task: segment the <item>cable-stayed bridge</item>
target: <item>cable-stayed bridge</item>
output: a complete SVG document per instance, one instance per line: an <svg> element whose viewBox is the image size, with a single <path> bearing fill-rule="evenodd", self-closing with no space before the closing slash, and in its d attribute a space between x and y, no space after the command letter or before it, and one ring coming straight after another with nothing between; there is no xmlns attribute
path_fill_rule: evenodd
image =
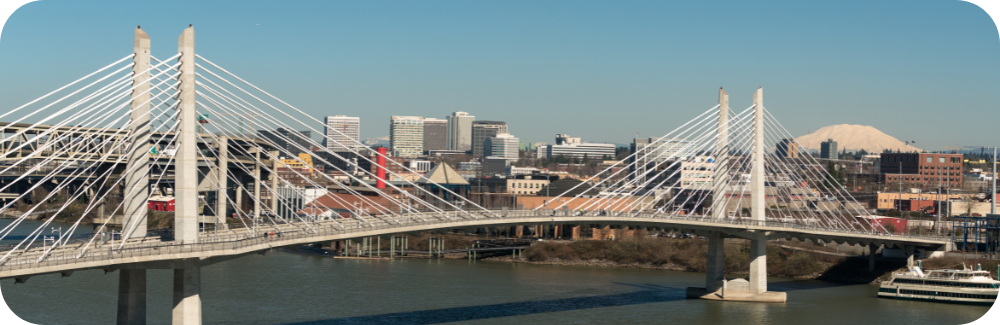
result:
<svg viewBox="0 0 1000 325"><path fill-rule="evenodd" d="M133 53L28 103L0 114L0 198L4 202L0 212L13 218L0 232L0 277L22 282L35 275L94 269L119 272L118 323L145 323L146 269L174 269L174 324L201 323L200 267L275 247L436 230L533 225L623 226L681 230L705 235L709 240L707 286L689 290L689 297L726 300L785 302L785 293L767 291L765 241L784 238L904 248L911 256L915 249L942 250L950 244L945 237L897 235L884 227L811 156L799 153L793 136L764 108L762 88L753 93L753 105L743 110L730 110L728 95L720 88L718 104L638 150L627 158L530 210L512 206L489 210L434 179L408 180L392 170L414 171L335 129L336 137L327 134L322 122L194 52L194 27L189 27L179 36L178 53L162 60L152 56L149 37L137 27ZM751 241L750 279L726 281L722 275L724 238L745 238ZM176 199L169 233L148 229L150 197L169 192ZM317 200L308 209L333 212L326 216L280 212L304 210L298 202L309 189L291 182L340 191ZM275 132L264 138L245 134L252 124L264 130L300 130L322 135L323 140ZM348 181L326 174L285 167L289 164L313 165L329 165ZM56 238L46 238L45 230L58 219L73 224ZM93 234L108 234L109 224L120 223L120 234L77 236L94 219ZM380 167L381 171L340 167L354 158ZM366 182L388 176L403 179L384 188ZM39 223L24 222L41 209L47 214ZM771 148L768 143L784 143L783 148Z"/></svg>

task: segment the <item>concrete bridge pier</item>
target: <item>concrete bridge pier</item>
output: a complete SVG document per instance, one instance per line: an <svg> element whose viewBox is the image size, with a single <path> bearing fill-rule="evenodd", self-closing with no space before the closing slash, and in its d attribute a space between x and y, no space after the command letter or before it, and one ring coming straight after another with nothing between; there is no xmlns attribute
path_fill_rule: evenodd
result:
<svg viewBox="0 0 1000 325"><path fill-rule="evenodd" d="M724 276L724 243L725 237L717 232L712 232L705 237L708 239L708 249L707 264L706 283L705 290L710 293L718 292L722 288L725 281Z"/></svg>
<svg viewBox="0 0 1000 325"><path fill-rule="evenodd" d="M200 262L198 258L185 259L180 263L182 268L174 269L173 286L173 297L172 324L177 325L188 325L201 324L200 280Z"/></svg>
<svg viewBox="0 0 1000 325"><path fill-rule="evenodd" d="M766 255L766 243L767 239L764 233L751 233L750 253L749 290L750 294L761 294L767 292L767 278Z"/></svg>
<svg viewBox="0 0 1000 325"><path fill-rule="evenodd" d="M121 269L119 272L119 288L117 318L116 324L121 325L125 325L146 324L146 269Z"/></svg>
<svg viewBox="0 0 1000 325"><path fill-rule="evenodd" d="M914 259L914 255L915 247L912 245L905 245L904 247L904 251L907 261L907 267L911 267L915 265Z"/></svg>
<svg viewBox="0 0 1000 325"><path fill-rule="evenodd" d="M875 267L875 255L878 249L879 249L879 245L874 244L870 244L868 245L869 249L869 264L868 268L869 272L874 271Z"/></svg>

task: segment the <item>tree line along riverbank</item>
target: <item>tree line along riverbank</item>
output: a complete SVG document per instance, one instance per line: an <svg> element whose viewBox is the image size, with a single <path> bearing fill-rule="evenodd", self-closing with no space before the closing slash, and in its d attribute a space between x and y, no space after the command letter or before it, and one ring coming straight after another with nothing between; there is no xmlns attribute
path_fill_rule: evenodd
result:
<svg viewBox="0 0 1000 325"><path fill-rule="evenodd" d="M690 238L651 237L644 231L638 231L631 236L619 236L614 240L536 241L517 256L512 256L510 250L478 254L481 260L538 264L659 269L694 272L706 272L708 241L704 239ZM906 268L906 259L877 257L874 270L870 272L868 258L862 247L842 245L831 247L820 242L789 240L769 241L767 247L767 264L768 274L774 276L851 283L878 283L891 278L893 272L902 271ZM748 239L726 239L723 265L725 274L748 275L750 259ZM416 236L410 236L408 249L426 251L431 237L444 239L446 249L472 247L477 240L489 239L480 236L452 234L437 234L426 232ZM924 269L962 268L963 263L971 269L981 265L983 270L997 271L998 261L978 258L948 257L921 260ZM444 258L459 259L470 258L464 253L445 254ZM389 240L372 242L387 253ZM492 237L502 241L501 237Z"/></svg>
<svg viewBox="0 0 1000 325"><path fill-rule="evenodd" d="M705 272L707 267L707 257L708 241L703 239L655 238L639 236L612 240L552 241L539 242L525 250L520 258L515 259L508 256L487 258L488 260L563 265L642 268L697 272ZM868 271L868 256L838 253L835 249L813 242L790 241L769 242L767 248L767 273L772 276L854 283L878 283L891 278L893 272L905 269L906 263L905 259L877 257L874 271ZM726 241L723 265L725 274L748 274L750 260L749 241L736 239ZM997 271L997 260L955 257L922 260L924 269L961 268L963 263L971 269L981 265L983 270Z"/></svg>

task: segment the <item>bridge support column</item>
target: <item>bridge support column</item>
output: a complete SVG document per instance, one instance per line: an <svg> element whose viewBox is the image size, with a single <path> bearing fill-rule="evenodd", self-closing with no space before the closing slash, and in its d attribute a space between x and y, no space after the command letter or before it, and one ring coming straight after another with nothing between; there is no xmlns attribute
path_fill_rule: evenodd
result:
<svg viewBox="0 0 1000 325"><path fill-rule="evenodd" d="M279 199L277 195L278 179L277 170L280 166L280 162L278 158L279 151L270 151L270 154L272 162L270 179L271 183L271 188L270 192L272 192L271 196L272 198L270 206L272 213L278 211L278 201ZM310 172L312 171L310 168Z"/></svg>
<svg viewBox="0 0 1000 325"><path fill-rule="evenodd" d="M118 303L117 320L116 324L121 325L146 324L146 269L121 269L119 272L119 288Z"/></svg>
<svg viewBox="0 0 1000 325"><path fill-rule="evenodd" d="M911 245L906 245L905 247L904 245L904 250L907 260L907 267L911 267L915 265L914 260L914 253L915 247Z"/></svg>
<svg viewBox="0 0 1000 325"><path fill-rule="evenodd" d="M752 236L750 248L750 258L749 282L750 293L759 294L767 291L767 279L766 256L766 236L762 233L754 233Z"/></svg>
<svg viewBox="0 0 1000 325"><path fill-rule="evenodd" d="M870 244L868 245L869 249L869 266L868 268L870 272L875 270L875 255L879 247L879 246L874 244Z"/></svg>
<svg viewBox="0 0 1000 325"><path fill-rule="evenodd" d="M260 152L259 148L254 150L255 158L255 165L253 170L254 176L254 194L253 213L254 223L259 222L261 205L260 199L261 181L261 167Z"/></svg>
<svg viewBox="0 0 1000 325"><path fill-rule="evenodd" d="M172 324L177 325L192 325L201 324L202 319L201 314L200 287L200 262L198 258L191 258L182 261L182 268L178 269L174 269L173 296Z"/></svg>
<svg viewBox="0 0 1000 325"><path fill-rule="evenodd" d="M708 247L707 265L706 284L705 288L707 292L714 292L721 289L725 280L723 275L724 257L724 238L719 232L711 232L707 237L709 242Z"/></svg>

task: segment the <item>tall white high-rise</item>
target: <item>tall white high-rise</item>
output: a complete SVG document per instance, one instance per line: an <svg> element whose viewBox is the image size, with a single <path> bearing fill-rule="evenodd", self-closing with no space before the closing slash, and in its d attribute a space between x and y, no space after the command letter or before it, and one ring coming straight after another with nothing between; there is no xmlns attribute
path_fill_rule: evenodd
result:
<svg viewBox="0 0 1000 325"><path fill-rule="evenodd" d="M326 137L325 141L326 147L332 151L339 152L345 152L352 151L347 148L355 150L361 150L364 146L355 141L360 141L360 117L350 117L343 115L325 116L325 128Z"/></svg>
<svg viewBox="0 0 1000 325"><path fill-rule="evenodd" d="M448 150L461 150L468 151L472 149L472 126L476 116L472 116L465 112L454 112L452 115L447 117L448 124L447 137L447 146Z"/></svg>
<svg viewBox="0 0 1000 325"><path fill-rule="evenodd" d="M485 146L489 149L485 154L488 156L506 159L509 160L515 160L519 159L519 140L518 138L506 133L501 133L487 139Z"/></svg>
<svg viewBox="0 0 1000 325"><path fill-rule="evenodd" d="M407 116L392 116L390 127L390 143L393 154L402 157L417 157L422 155L423 151L423 136L424 128L423 117Z"/></svg>

